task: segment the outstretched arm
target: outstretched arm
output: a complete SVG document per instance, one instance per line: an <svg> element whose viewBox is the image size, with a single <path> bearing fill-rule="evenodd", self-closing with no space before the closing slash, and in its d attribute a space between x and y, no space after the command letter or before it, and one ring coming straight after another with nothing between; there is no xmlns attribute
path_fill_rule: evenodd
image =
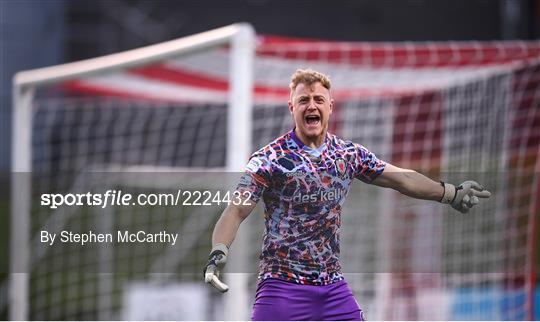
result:
<svg viewBox="0 0 540 322"><path fill-rule="evenodd" d="M400 168L387 163L384 170L373 182L374 185L387 188L391 188L405 195L415 198L428 200L441 201L444 193L444 187L438 182L434 181L427 177L413 170Z"/></svg>
<svg viewBox="0 0 540 322"><path fill-rule="evenodd" d="M463 213L467 213L469 209L478 203L480 198L489 198L492 194L474 181L466 181L457 187L448 183L441 183L434 181L419 173L413 170L400 168L390 164L386 164L384 171L373 181L373 184L383 187L391 188L411 197L419 199L432 200L450 204L455 209Z"/></svg>

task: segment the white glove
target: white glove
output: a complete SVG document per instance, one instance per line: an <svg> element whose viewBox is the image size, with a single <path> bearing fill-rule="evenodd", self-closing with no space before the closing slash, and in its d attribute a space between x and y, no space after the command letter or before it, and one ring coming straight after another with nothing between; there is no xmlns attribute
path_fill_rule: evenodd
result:
<svg viewBox="0 0 540 322"><path fill-rule="evenodd" d="M441 200L442 203L446 203L451 205L455 209L459 211L464 214L468 212L470 208L479 203L479 198L489 198L491 195L491 193L475 181L466 181L457 187L451 184L440 182L444 187L444 194Z"/></svg>
<svg viewBox="0 0 540 322"><path fill-rule="evenodd" d="M213 286L219 291L223 293L228 291L229 287L218 279L221 271L226 264L228 252L228 247L224 244L220 243L215 245L214 245L209 256L209 259L204 269L204 278L206 283L209 283Z"/></svg>

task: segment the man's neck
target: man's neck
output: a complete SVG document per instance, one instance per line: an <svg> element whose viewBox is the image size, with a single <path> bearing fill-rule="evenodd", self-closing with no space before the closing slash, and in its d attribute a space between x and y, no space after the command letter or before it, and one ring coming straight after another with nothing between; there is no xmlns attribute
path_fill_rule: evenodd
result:
<svg viewBox="0 0 540 322"><path fill-rule="evenodd" d="M297 128L295 128L294 132L297 138L306 146L311 148L316 149L322 146L325 141L327 131L323 131L323 134L319 136L315 137L308 137L299 132Z"/></svg>

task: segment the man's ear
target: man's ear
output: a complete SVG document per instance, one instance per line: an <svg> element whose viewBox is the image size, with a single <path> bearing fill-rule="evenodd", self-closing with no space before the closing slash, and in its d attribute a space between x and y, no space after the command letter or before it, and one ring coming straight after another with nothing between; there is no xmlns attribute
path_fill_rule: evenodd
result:
<svg viewBox="0 0 540 322"><path fill-rule="evenodd" d="M288 107L291 114L293 113L293 105L291 101L288 101Z"/></svg>
<svg viewBox="0 0 540 322"><path fill-rule="evenodd" d="M333 110L334 105L334 101L335 100L331 99L329 109L331 115Z"/></svg>

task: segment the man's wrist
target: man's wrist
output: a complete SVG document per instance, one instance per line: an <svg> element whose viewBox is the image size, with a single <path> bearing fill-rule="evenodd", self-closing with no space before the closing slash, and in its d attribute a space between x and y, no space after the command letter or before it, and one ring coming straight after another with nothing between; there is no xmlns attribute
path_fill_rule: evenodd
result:
<svg viewBox="0 0 540 322"><path fill-rule="evenodd" d="M441 185L443 186L444 190L442 197L440 201L441 203L446 204L450 204L453 200L455 197L456 193L456 189L454 185L447 183L441 181Z"/></svg>
<svg viewBox="0 0 540 322"><path fill-rule="evenodd" d="M211 255L217 252L222 252L226 257L228 254L228 250L229 250L228 246L222 243L218 243L214 245L213 245L212 249L210 253L210 257Z"/></svg>

